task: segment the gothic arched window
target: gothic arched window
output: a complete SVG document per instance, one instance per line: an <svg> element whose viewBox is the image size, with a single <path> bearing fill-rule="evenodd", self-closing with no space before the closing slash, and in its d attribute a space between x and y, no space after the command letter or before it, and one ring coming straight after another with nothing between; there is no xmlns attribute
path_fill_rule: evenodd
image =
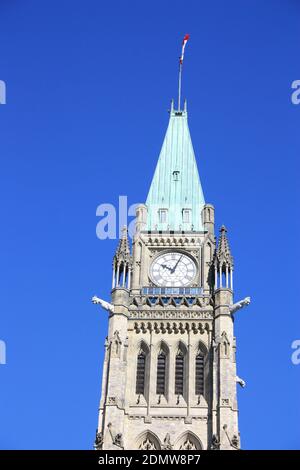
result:
<svg viewBox="0 0 300 470"><path fill-rule="evenodd" d="M160 395L165 395L166 374L166 355L164 351L162 351L158 354L157 363L157 376L156 389L156 393Z"/></svg>
<svg viewBox="0 0 300 470"><path fill-rule="evenodd" d="M197 448L194 442L189 439L189 437L187 437L185 441L183 443L180 448L180 450L197 450Z"/></svg>
<svg viewBox="0 0 300 470"><path fill-rule="evenodd" d="M199 351L196 356L195 361L195 394L198 395L203 395L204 393L204 357L203 353Z"/></svg>
<svg viewBox="0 0 300 470"><path fill-rule="evenodd" d="M139 447L139 450L155 450L158 448L154 445L156 444L148 437L145 437L145 438L141 443Z"/></svg>
<svg viewBox="0 0 300 470"><path fill-rule="evenodd" d="M146 355L144 351L140 351L140 352L137 357L137 362L136 383L136 394L143 395L144 395L145 387L145 373L146 359Z"/></svg>
<svg viewBox="0 0 300 470"><path fill-rule="evenodd" d="M138 438L137 441L136 448L140 450L160 450L161 446L158 438L152 432L148 431L144 433L143 434L143 435Z"/></svg>
<svg viewBox="0 0 300 470"><path fill-rule="evenodd" d="M176 356L175 363L175 394L178 395L183 395L184 385L184 356L183 351L179 350Z"/></svg>
<svg viewBox="0 0 300 470"><path fill-rule="evenodd" d="M176 450L199 450L203 448L202 445L197 436L190 432L187 432L182 435L176 442L174 446L175 451Z"/></svg>

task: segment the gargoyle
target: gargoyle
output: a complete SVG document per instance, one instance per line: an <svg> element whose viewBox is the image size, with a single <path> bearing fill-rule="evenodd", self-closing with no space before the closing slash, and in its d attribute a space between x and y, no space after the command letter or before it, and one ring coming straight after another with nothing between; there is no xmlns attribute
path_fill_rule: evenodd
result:
<svg viewBox="0 0 300 470"><path fill-rule="evenodd" d="M236 376L236 381L243 389L246 385L246 382L238 376Z"/></svg>
<svg viewBox="0 0 300 470"><path fill-rule="evenodd" d="M211 444L211 450L219 450L220 448L220 444L221 446L220 440L218 436L219 435L213 434Z"/></svg>
<svg viewBox="0 0 300 470"><path fill-rule="evenodd" d="M251 300L250 297L246 297L246 298L230 306L229 307L230 313L233 314L238 310L244 307L245 306L249 305Z"/></svg>
<svg viewBox="0 0 300 470"><path fill-rule="evenodd" d="M96 296L93 296L92 299L92 303L94 304L98 304L102 306L102 308L113 313L114 311L114 306L108 302L105 301Z"/></svg>
<svg viewBox="0 0 300 470"><path fill-rule="evenodd" d="M96 430L96 436L94 444L94 449L97 450L102 450L103 442L103 437L102 432L98 432L98 430Z"/></svg>
<svg viewBox="0 0 300 470"><path fill-rule="evenodd" d="M122 449L124 449L124 445L123 440L122 433L117 433L114 440L114 444Z"/></svg>
<svg viewBox="0 0 300 470"><path fill-rule="evenodd" d="M227 437L228 440L231 446L232 447L236 450L239 450L240 447L238 435L234 434L231 440L230 438L227 430L228 428L226 424L224 424L223 428Z"/></svg>
<svg viewBox="0 0 300 470"><path fill-rule="evenodd" d="M122 433L115 433L113 429L112 423L108 423L107 428L108 426L109 431L112 441L113 444L121 448L122 449L124 449L124 446Z"/></svg>

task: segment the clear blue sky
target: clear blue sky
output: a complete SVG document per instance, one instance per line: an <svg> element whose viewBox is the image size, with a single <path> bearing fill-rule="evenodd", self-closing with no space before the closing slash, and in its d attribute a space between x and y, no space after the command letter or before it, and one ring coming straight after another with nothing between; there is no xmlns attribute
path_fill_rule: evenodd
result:
<svg viewBox="0 0 300 470"><path fill-rule="evenodd" d="M104 342L107 326L106 314L89 301L94 293L108 300L111 283L111 261L117 241L101 241L96 238L96 207L103 202L117 203L119 195L127 195L130 204L145 201L167 124L170 98L176 97L178 62L182 37L187 31L192 36L186 50L183 89L188 101L190 127L206 201L215 204L217 225L226 224L235 261L235 299L251 294L252 304L236 316L238 374L247 381L247 388L239 390L240 426L243 448L300 448L299 367L291 363L291 342L300 338L298 295L299 291L299 137L300 107L291 104L291 82L299 78L300 1L296 0L156 1L2 0L0 6L0 79L7 83L7 104L0 106L1 218L0 338L7 343L7 365L0 365L0 447L4 449L86 449L92 446L97 420Z"/></svg>

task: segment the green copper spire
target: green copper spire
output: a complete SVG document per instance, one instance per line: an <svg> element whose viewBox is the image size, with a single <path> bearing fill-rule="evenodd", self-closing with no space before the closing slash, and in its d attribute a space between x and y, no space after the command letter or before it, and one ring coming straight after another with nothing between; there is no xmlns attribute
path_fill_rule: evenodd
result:
<svg viewBox="0 0 300 470"><path fill-rule="evenodd" d="M201 212L205 203L188 125L186 103L183 111L175 111L172 103L170 114L170 118L168 126L146 202L148 210L147 225L147 230L156 231L156 230L169 231L202 231L203 229L201 218Z"/></svg>

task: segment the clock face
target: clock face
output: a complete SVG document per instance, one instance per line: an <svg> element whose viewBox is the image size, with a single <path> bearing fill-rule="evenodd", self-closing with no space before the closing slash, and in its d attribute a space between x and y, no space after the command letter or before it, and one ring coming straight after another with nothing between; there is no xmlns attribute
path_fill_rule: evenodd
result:
<svg viewBox="0 0 300 470"><path fill-rule="evenodd" d="M196 275L197 270L195 262L188 256L179 252L168 252L162 254L156 258L153 262L150 270L150 274L153 282L158 286L171 287L180 287L190 285Z"/></svg>

